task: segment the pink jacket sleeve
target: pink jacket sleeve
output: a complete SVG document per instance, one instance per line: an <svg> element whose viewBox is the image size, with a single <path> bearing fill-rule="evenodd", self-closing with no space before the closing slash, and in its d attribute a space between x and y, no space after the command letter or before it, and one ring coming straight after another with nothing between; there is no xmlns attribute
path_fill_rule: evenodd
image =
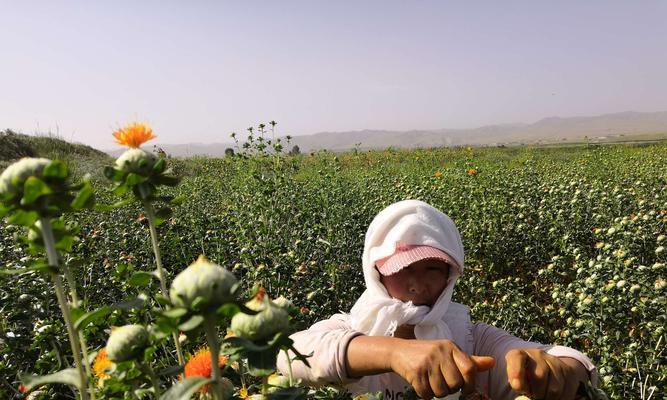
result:
<svg viewBox="0 0 667 400"><path fill-rule="evenodd" d="M307 359L311 367L309 368L301 361L292 361L292 369L294 378L302 380L309 385L344 384L358 381L358 379L348 378L346 370L346 353L348 344L351 339L363 334L351 329L346 314L335 314L329 319L318 322L313 325L307 330L295 333L290 336L294 342L294 346L302 355L313 355ZM278 357L277 364L279 370L283 375L288 376L288 364L284 352L280 352ZM290 353L290 359L294 354Z"/></svg>
<svg viewBox="0 0 667 400"><path fill-rule="evenodd" d="M544 345L539 343L525 341L516 337L501 329L482 323L477 323L473 325L474 347L474 355L495 357L496 363L491 370L478 374L477 385L492 398L504 399L516 396L509 385L506 372L505 354L515 348L539 348L556 357L568 357L576 359L588 370L591 383L597 387L598 376L596 368L588 357L582 353L569 347L561 346Z"/></svg>

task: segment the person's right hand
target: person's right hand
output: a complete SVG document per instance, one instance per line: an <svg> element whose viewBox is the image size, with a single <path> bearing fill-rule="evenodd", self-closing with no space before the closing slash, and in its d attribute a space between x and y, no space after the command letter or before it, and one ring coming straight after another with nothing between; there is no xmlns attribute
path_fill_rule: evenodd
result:
<svg viewBox="0 0 667 400"><path fill-rule="evenodd" d="M475 381L476 373L490 369L495 363L494 358L482 356L470 356L460 350L456 344L449 340L404 340L398 348L393 351L391 362L392 371L398 374L411 384L419 396L423 399L430 399L434 397L443 397L461 389L464 395L475 392Z"/></svg>

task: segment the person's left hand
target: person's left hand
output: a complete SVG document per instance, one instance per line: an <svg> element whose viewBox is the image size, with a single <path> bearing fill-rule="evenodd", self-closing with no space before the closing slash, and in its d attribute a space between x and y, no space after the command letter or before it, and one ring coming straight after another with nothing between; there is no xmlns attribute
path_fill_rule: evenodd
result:
<svg viewBox="0 0 667 400"><path fill-rule="evenodd" d="M574 400L581 381L589 381L588 373L584 366L576 360L571 358L561 358L550 355L539 349L512 349L505 356L506 361L508 381L513 390L520 394L524 394L530 397L547 400Z"/></svg>

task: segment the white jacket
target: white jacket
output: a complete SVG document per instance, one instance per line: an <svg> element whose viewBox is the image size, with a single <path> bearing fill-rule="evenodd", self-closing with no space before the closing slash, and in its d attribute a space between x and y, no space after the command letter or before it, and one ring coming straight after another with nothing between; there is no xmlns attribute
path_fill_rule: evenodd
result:
<svg viewBox="0 0 667 400"><path fill-rule="evenodd" d="M404 388L409 384L400 376L394 373L388 373L365 377L361 379L351 379L346 372L346 358L347 346L351 339L363 334L353 330L350 326L348 314L335 314L329 319L318 322L308 329L291 335L297 350L303 355L314 354L309 358L310 368L300 361L293 361L292 366L294 377L314 386L330 384L343 385L354 394L382 391L385 400L402 400ZM483 323L471 323L468 306L452 302L444 318L452 333L454 342L466 353L471 355L495 357L496 365L488 371L478 373L476 379L477 390L495 400L512 400L518 395L510 388L506 374L505 354L510 350L517 348L539 348L554 356L575 358L588 369L592 384L597 385L597 375L596 368L588 357L576 350L567 347L544 345L533 342L528 342L511 335L505 331ZM284 376L288 374L287 359L282 351L278 359L278 369Z"/></svg>

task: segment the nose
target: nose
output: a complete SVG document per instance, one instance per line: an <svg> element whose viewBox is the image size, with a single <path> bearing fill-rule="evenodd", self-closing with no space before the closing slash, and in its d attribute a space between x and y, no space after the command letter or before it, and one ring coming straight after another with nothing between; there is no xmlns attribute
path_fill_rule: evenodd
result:
<svg viewBox="0 0 667 400"><path fill-rule="evenodd" d="M424 289L423 285L419 282L419 280L412 277L408 279L407 284L407 288L409 293L413 294L418 295L423 293Z"/></svg>

